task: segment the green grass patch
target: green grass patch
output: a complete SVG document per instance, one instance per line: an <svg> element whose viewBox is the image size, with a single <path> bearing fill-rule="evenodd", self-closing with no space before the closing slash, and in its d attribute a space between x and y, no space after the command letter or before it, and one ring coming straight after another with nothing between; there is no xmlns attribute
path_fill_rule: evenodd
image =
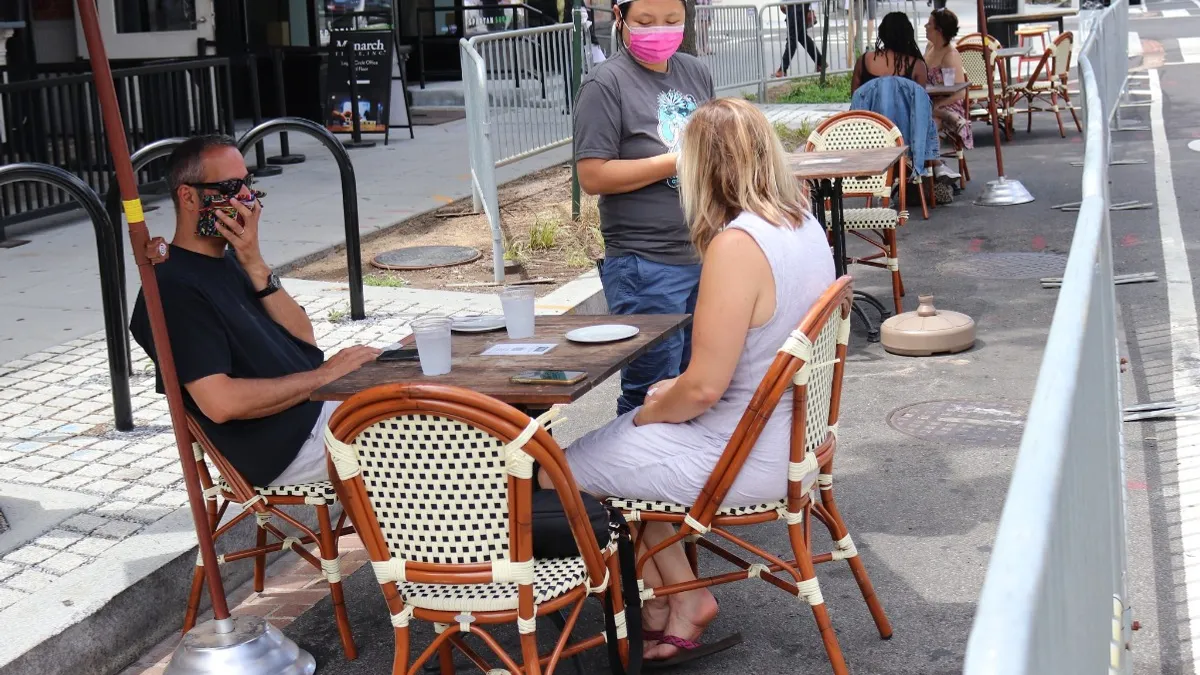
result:
<svg viewBox="0 0 1200 675"><path fill-rule="evenodd" d="M819 77L815 76L797 80L790 91L783 93L775 102L781 103L804 104L827 103L846 103L851 100L850 87L852 75L848 74L832 74L827 76L825 86L821 85Z"/></svg>
<svg viewBox="0 0 1200 675"><path fill-rule="evenodd" d="M789 152L796 152L802 150L804 145L815 126L804 122L799 128L795 129L787 126L781 122L775 122L774 127L775 131L781 142L785 150Z"/></svg>
<svg viewBox="0 0 1200 675"><path fill-rule="evenodd" d="M366 276L363 280L364 285L369 286L399 288L408 286L408 281L397 275L385 272L380 274L371 274Z"/></svg>

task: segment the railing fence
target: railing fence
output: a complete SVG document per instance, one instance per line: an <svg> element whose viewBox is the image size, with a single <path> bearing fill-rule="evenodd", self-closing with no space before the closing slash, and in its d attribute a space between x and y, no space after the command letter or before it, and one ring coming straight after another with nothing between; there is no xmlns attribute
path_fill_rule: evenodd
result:
<svg viewBox="0 0 1200 675"><path fill-rule="evenodd" d="M1131 673L1131 624L1126 579L1125 480L1108 187L1110 128L1127 76L1127 0L1116 0L1111 6L1087 19L1079 66L1086 120L1082 202L1066 269L1028 417L966 653L964 672L969 675L1058 675L1062 673L1109 673L1119 675Z"/></svg>
<svg viewBox="0 0 1200 675"><path fill-rule="evenodd" d="M34 79L0 84L0 163L37 162L61 167L80 177L98 194L108 189L112 169L90 74L48 74ZM131 146L138 147L160 139L206 133L233 133L228 58L205 58L159 65L148 65L112 71ZM57 209L75 208L75 202L59 189L50 186L22 183L5 186L0 192L0 240L4 225L43 215ZM141 179L146 182L161 179L161 168L154 167Z"/></svg>

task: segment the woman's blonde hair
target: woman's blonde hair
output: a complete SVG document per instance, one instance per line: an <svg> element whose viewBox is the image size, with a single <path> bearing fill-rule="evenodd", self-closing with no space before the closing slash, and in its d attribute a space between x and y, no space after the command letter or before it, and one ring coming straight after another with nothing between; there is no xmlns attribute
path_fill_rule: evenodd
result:
<svg viewBox="0 0 1200 675"><path fill-rule="evenodd" d="M743 211L748 211L779 227L799 227L809 212L809 204L804 186L789 171L784 150L772 126L757 107L745 100L733 98L713 99L701 106L689 117L683 138L678 169L681 199L694 245L701 256L719 232Z"/></svg>

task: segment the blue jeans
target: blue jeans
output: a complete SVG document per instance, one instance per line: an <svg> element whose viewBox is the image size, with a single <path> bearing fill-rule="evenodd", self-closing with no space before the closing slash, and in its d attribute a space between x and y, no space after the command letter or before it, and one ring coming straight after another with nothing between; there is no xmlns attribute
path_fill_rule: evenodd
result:
<svg viewBox="0 0 1200 675"><path fill-rule="evenodd" d="M700 264L672 265L652 262L638 256L630 254L606 259L600 264L600 274L610 314L692 314L695 309L701 268ZM674 333L647 353L630 363L622 372L622 393L617 402L617 414L621 415L641 405L650 386L658 381L679 376L690 360L691 332L690 327Z"/></svg>

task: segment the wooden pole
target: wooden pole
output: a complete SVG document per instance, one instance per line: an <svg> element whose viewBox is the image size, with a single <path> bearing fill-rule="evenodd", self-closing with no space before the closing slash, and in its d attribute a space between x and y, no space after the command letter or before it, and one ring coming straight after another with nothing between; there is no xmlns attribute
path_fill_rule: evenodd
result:
<svg viewBox="0 0 1200 675"><path fill-rule="evenodd" d="M157 356L157 366L165 388L176 442L179 453L215 619L223 625L230 617L204 504L196 461L192 449L192 437L188 430L180 385L175 368L155 273L147 254L150 237L145 222L109 62L107 58L94 0L77 0L80 21L88 48L97 96L100 103L105 131L116 174L124 212L127 218L132 253L138 269Z"/></svg>
<svg viewBox="0 0 1200 675"><path fill-rule="evenodd" d="M979 29L982 39L983 54L987 73L987 82L989 113L992 125L998 177L1003 178L1005 174L1002 155L1001 138L998 115L995 98L994 83L995 77L991 67L993 63L992 54L989 43L984 0L977 0L977 18Z"/></svg>

